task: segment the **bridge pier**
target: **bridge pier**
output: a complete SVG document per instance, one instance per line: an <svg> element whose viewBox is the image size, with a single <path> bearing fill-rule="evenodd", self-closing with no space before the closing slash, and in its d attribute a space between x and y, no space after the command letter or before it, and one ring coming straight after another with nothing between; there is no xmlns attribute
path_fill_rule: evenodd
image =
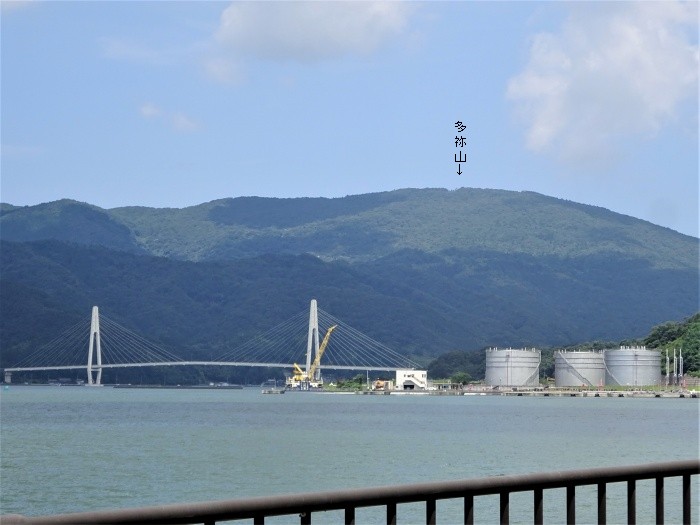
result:
<svg viewBox="0 0 700 525"><path fill-rule="evenodd" d="M12 372L8 371L5 371L4 376L4 382L9 384L10 383L11 383Z"/></svg>

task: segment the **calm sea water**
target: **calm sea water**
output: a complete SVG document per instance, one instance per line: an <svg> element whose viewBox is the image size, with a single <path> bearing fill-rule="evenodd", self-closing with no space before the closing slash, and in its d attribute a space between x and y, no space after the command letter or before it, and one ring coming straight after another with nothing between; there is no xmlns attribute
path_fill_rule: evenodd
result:
<svg viewBox="0 0 700 525"><path fill-rule="evenodd" d="M452 397L409 395L372 396L305 393L262 395L259 389L229 390L159 390L74 387L38 387L12 386L0 393L0 512L34 515L409 483L580 468L636 464L698 457L698 399L544 398L485 396ZM564 490L545 492L545 519L552 524L564 522ZM653 482L638 484L638 522L653 523ZM625 522L625 485L609 486L609 523ZM666 481L667 523L680 523L680 480ZM594 522L595 490L579 489L577 496L577 522ZM475 515L478 522L489 523L497 521L498 498L477 498ZM512 497L511 522L531 522L531 494ZM457 523L462 511L457 503L438 502L439 523ZM407 524L421 521L424 511L421 505L399 506L399 520ZM358 523L382 523L383 511L358 510ZM314 518L314 523L342 522L342 516L329 513ZM694 522L698 522L698 484L694 480Z"/></svg>

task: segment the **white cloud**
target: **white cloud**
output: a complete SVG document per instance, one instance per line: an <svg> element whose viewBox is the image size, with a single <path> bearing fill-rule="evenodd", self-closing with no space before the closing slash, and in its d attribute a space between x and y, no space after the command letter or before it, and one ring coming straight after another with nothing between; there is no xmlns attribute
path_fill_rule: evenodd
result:
<svg viewBox="0 0 700 525"><path fill-rule="evenodd" d="M528 149L539 152L557 152L563 160L578 160L592 156L604 157L611 154L615 142L630 136L650 136L677 116L679 105L697 96L698 72L697 24L698 4L694 2L622 2L599 4L578 4L558 34L541 33L534 36L530 50L529 62L524 70L509 81L507 97L514 101L528 128L526 135Z"/></svg>
<svg viewBox="0 0 700 525"><path fill-rule="evenodd" d="M405 28L409 11L406 5L398 2L245 2L231 4L222 14L220 26L216 34L217 41L245 55L264 59L310 61L326 59L350 53L368 53L377 48L386 38L398 34Z"/></svg>
<svg viewBox="0 0 700 525"><path fill-rule="evenodd" d="M147 119L157 119L167 124L173 130L184 132L190 132L199 130L200 126L197 122L182 112L176 111L165 111L149 102L141 105L139 109L141 116Z"/></svg>
<svg viewBox="0 0 700 525"><path fill-rule="evenodd" d="M188 132L191 131L195 131L199 129L199 125L192 119L183 113L179 112L175 112L169 115L169 121L171 125L175 130Z"/></svg>
<svg viewBox="0 0 700 525"><path fill-rule="evenodd" d="M146 118L153 118L161 115L161 110L152 104L150 103L144 103L140 108L140 114Z"/></svg>
<svg viewBox="0 0 700 525"><path fill-rule="evenodd" d="M39 147L30 145L14 144L2 144L0 147L0 155L4 157L35 157L45 152Z"/></svg>
<svg viewBox="0 0 700 525"><path fill-rule="evenodd" d="M100 42L103 48L103 52L105 57L116 60L122 60L135 63L149 65L165 65L173 62L173 57L168 53L150 48L140 44L122 39L110 38L103 38Z"/></svg>
<svg viewBox="0 0 700 525"><path fill-rule="evenodd" d="M216 81L224 83L239 83L244 79L243 69L238 61L232 58L228 58L221 56L211 56L204 60L204 68L207 75Z"/></svg>
<svg viewBox="0 0 700 525"><path fill-rule="evenodd" d="M33 0L0 0L0 12L7 14L8 12L15 11L31 6L36 5L36 2Z"/></svg>
<svg viewBox="0 0 700 525"><path fill-rule="evenodd" d="M241 79L244 60L251 59L277 61L316 62L351 55L368 54L376 50L389 39L401 34L406 30L413 6L402 2L360 1L292 1L286 2L234 2L222 12L220 24L213 38L217 51L205 64L206 71L217 80L236 81Z"/></svg>

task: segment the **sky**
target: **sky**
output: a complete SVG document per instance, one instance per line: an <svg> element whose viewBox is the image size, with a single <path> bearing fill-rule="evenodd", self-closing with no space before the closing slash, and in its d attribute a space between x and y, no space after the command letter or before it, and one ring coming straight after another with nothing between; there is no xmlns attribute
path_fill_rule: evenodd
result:
<svg viewBox="0 0 700 525"><path fill-rule="evenodd" d="M406 188L491 188L534 192L606 208L698 237L698 2L335 2L200 2L178 1L46 2L1 0L0 201L24 206L68 198L107 208L131 205L180 208L227 197L336 197Z"/></svg>

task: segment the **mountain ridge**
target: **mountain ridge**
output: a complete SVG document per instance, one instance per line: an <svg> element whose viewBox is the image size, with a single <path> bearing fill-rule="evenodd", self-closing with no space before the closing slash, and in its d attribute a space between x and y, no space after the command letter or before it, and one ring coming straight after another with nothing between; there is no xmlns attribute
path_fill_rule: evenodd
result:
<svg viewBox="0 0 700 525"><path fill-rule="evenodd" d="M238 344L307 307L310 299L317 298L321 307L367 335L408 356L426 362L443 352L492 346L568 345L590 340L620 340L644 336L651 326L688 317L698 311L698 239L601 208L527 192L469 189L402 190L341 198L277 199L247 197L222 199L186 208L121 207L109 210L67 199L30 207L0 206L0 334L3 363L54 337L61 322L79 318L95 303L131 329L204 359L208 352Z"/></svg>
<svg viewBox="0 0 700 525"><path fill-rule="evenodd" d="M119 207L106 210L87 204L101 229L73 226L80 218L74 201L59 201L34 207L16 208L0 216L0 239L20 241L55 238L84 244L102 234L105 247L194 261L238 258L270 253L311 253L327 260L368 261L405 249L417 249L431 254L454 248L491 249L504 253L515 252L568 257L595 253L622 252L640 255L663 267L696 265L699 240L670 229L602 208L568 201L531 192L463 188L458 190L430 189L410 189L335 198L287 198L241 197L217 200L184 208ZM72 213L42 213L41 207L56 208L73 208ZM73 228L81 234L59 236L54 232ZM32 230L28 225L43 220L44 229ZM664 250L673 256L661 256Z"/></svg>

